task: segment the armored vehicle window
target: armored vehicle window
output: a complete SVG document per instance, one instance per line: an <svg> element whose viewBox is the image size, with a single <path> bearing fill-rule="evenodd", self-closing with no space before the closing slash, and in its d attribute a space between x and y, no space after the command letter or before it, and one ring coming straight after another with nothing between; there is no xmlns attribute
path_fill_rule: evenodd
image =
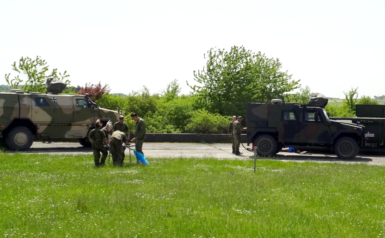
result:
<svg viewBox="0 0 385 238"><path fill-rule="evenodd" d="M35 97L35 102L36 106L41 107L48 107L50 106L46 99L41 97Z"/></svg>
<svg viewBox="0 0 385 238"><path fill-rule="evenodd" d="M282 120L290 121L297 120L297 119L294 112L290 111L283 111L282 114Z"/></svg>
<svg viewBox="0 0 385 238"><path fill-rule="evenodd" d="M88 104L86 100L84 99L76 99L77 107L86 108L88 108Z"/></svg>
<svg viewBox="0 0 385 238"><path fill-rule="evenodd" d="M304 121L315 122L321 122L321 118L320 117L316 111L306 111L304 114Z"/></svg>

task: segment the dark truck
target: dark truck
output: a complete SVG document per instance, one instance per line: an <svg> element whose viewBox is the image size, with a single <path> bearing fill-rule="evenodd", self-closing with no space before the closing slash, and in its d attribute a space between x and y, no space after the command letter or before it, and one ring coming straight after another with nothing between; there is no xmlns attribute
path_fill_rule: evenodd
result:
<svg viewBox="0 0 385 238"><path fill-rule="evenodd" d="M365 146L360 148L360 152L380 152L385 153L385 142L384 144L385 136L385 105L362 105L358 104L356 107L356 117L348 118L340 118L334 117L330 119L340 121L346 121L354 123L365 126L366 134Z"/></svg>
<svg viewBox="0 0 385 238"><path fill-rule="evenodd" d="M360 147L365 147L365 125L335 121L330 119L324 108L329 100L323 96L316 95L311 98L308 104L304 105L296 103L292 103L277 99L272 100L271 103L248 103L247 108L247 140L248 146L251 142L257 149L258 156L272 156L279 152L283 147L308 146L333 149L339 158L348 159L354 158L358 154Z"/></svg>

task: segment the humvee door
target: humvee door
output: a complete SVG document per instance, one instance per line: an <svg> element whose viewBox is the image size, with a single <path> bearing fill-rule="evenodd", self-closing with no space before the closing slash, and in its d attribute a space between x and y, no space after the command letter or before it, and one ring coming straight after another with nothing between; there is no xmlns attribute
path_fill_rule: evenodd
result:
<svg viewBox="0 0 385 238"><path fill-rule="evenodd" d="M301 134L305 137L307 143L312 144L327 144L331 143L332 139L331 133L330 129L325 117L324 117L323 113L321 113L319 109L303 108L303 118Z"/></svg>
<svg viewBox="0 0 385 238"><path fill-rule="evenodd" d="M295 110L291 109L292 110L282 110L281 113L281 120L282 126L280 130L279 129L279 134L280 142L287 142L296 143L300 142L299 131L300 130L299 117Z"/></svg>

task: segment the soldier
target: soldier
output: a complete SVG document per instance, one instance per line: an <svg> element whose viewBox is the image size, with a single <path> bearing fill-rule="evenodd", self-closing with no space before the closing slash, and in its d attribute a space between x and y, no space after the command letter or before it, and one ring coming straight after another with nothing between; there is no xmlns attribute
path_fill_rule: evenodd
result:
<svg viewBox="0 0 385 238"><path fill-rule="evenodd" d="M232 136L233 126L233 122L237 120L235 119L237 119L235 115L232 117L232 120L229 125L229 129L228 130L229 136ZM234 139L232 139L232 153L235 154L235 148Z"/></svg>
<svg viewBox="0 0 385 238"><path fill-rule="evenodd" d="M105 127L104 126L101 130L105 135L105 144L109 144L109 138L112 134L112 132L113 126L111 121L108 121Z"/></svg>
<svg viewBox="0 0 385 238"><path fill-rule="evenodd" d="M127 139L126 134L118 130L112 133L110 140L110 152L112 156L114 166L122 166L123 164L122 149L123 151L123 143L127 143Z"/></svg>
<svg viewBox="0 0 385 238"><path fill-rule="evenodd" d="M118 130L124 133L125 133L127 139L128 141L130 137L129 134L129 129L128 125L124 122L124 115L120 115L119 117L119 121L115 123L113 129L115 130L113 131L118 131ZM125 157L125 153L126 147L123 147L122 150L122 155L123 161Z"/></svg>
<svg viewBox="0 0 385 238"><path fill-rule="evenodd" d="M97 127L91 131L89 135L89 140L91 141L93 150L94 158L94 162L96 167L103 166L105 165L105 161L107 156L107 151L105 147L104 148L105 138L105 134L100 130L101 124L99 120L97 120L95 126ZM102 155L101 161L99 161L100 157L100 153L101 151Z"/></svg>
<svg viewBox="0 0 385 238"><path fill-rule="evenodd" d="M241 117L243 116L239 116L237 121L234 121L233 124L233 143L235 151L235 155L241 155L240 151L239 150L241 139L242 125L241 123L243 118Z"/></svg>
<svg viewBox="0 0 385 238"><path fill-rule="evenodd" d="M142 150L143 143L145 139L146 133L146 126L144 120L137 115L136 113L132 113L131 116L132 120L136 121L135 128L135 132L134 137L131 141L131 142L135 142L135 147L136 151L144 155L143 151Z"/></svg>

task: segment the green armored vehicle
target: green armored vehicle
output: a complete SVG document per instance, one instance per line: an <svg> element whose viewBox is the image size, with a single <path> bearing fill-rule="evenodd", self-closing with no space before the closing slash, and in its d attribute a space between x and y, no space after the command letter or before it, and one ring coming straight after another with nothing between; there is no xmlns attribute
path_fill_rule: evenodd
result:
<svg viewBox="0 0 385 238"><path fill-rule="evenodd" d="M109 119L113 122L118 121L119 116L118 112L105 109L99 107L86 95L60 95L66 86L61 82L52 78L47 80L47 93L29 93L15 89L8 93L0 93L0 138L3 138L10 149L17 150L28 150L31 146L34 140L44 140L49 141L53 140L62 141L69 141L78 140L83 145L87 145L87 136L90 130L94 127L96 120L100 119L105 124Z"/></svg>
<svg viewBox="0 0 385 238"><path fill-rule="evenodd" d="M352 159L358 154L360 147L365 147L365 126L358 124L339 122L330 119L324 108L329 100L322 95L314 94L307 105L301 105L297 103L289 103L279 99L272 100L271 103L249 103L247 107L247 136L248 144L252 143L257 149L257 153L261 156L270 156L274 155L280 151L282 147L309 146L328 148L334 149L338 157L345 159Z"/></svg>

